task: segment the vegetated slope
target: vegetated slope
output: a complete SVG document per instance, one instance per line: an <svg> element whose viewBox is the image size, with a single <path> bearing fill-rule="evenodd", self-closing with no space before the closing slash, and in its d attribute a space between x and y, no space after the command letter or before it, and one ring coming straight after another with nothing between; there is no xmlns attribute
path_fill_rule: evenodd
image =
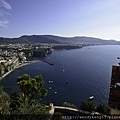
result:
<svg viewBox="0 0 120 120"><path fill-rule="evenodd" d="M87 37L83 36L81 37L74 37L72 38L76 41L74 42L79 42L79 41L83 43L88 43L101 44L105 44L112 45L117 44L115 45L120 44L120 42L113 40L106 40L98 38L91 37Z"/></svg>
<svg viewBox="0 0 120 120"><path fill-rule="evenodd" d="M30 36L23 36L19 38L22 38L22 40L27 40L31 42L32 43L59 43L57 44L62 43L71 43L75 44L79 43L94 44L103 44L108 45L106 44L111 45L115 45L120 44L120 43L119 41L111 40L105 40L97 38L91 37L87 37L83 36L79 37L63 37L51 35L34 35Z"/></svg>
<svg viewBox="0 0 120 120"><path fill-rule="evenodd" d="M0 44L11 44L24 43L29 43L31 42L27 40L23 40L18 38L6 38L0 37Z"/></svg>
<svg viewBox="0 0 120 120"><path fill-rule="evenodd" d="M58 43L59 45L60 42L50 38L45 37L47 36L41 35L35 35L29 36L25 35L20 37L21 40L25 40L26 42L26 40L32 43Z"/></svg>
<svg viewBox="0 0 120 120"><path fill-rule="evenodd" d="M79 36L81 37L77 36L79 37L65 37L50 35L31 35L27 36L29 35L25 35L23 36L22 36L18 38L2 38L1 36L0 40L0 44L7 43L5 44L10 43L29 43L27 44L31 43L29 44L40 43L48 43L53 44L53 43L57 44L66 43L79 44L77 43L92 44L101 44L105 45L103 44L108 45L120 45L120 42L119 41L111 40L105 40L97 38L91 37Z"/></svg>

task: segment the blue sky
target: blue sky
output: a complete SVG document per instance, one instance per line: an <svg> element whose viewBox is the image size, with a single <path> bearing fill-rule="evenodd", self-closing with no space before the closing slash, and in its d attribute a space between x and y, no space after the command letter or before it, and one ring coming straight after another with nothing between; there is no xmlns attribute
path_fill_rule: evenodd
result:
<svg viewBox="0 0 120 120"><path fill-rule="evenodd" d="M30 35L37 34L35 35L48 34L64 36L88 36L106 39L115 39L120 41L120 0L0 0L0 37L19 37L22 35Z"/></svg>

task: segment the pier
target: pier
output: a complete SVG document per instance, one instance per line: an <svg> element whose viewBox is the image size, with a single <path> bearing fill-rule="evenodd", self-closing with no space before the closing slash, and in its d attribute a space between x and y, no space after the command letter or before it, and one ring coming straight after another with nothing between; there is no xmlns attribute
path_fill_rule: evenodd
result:
<svg viewBox="0 0 120 120"><path fill-rule="evenodd" d="M46 61L42 61L50 65L55 65L53 63Z"/></svg>

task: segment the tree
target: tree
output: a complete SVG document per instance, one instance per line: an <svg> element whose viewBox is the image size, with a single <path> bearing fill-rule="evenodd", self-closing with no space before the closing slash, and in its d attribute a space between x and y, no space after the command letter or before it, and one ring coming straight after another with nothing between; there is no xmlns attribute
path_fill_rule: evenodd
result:
<svg viewBox="0 0 120 120"><path fill-rule="evenodd" d="M109 113L109 108L104 104L99 104L97 107L96 111L100 113L102 113L108 115Z"/></svg>
<svg viewBox="0 0 120 120"><path fill-rule="evenodd" d="M10 106L9 108L10 102L10 98L8 94L4 92L3 91L1 85L0 88L0 114L10 114Z"/></svg>
<svg viewBox="0 0 120 120"><path fill-rule="evenodd" d="M20 104L19 108L13 112L15 113L13 114L19 114L22 115L20 114L24 115L26 114L30 115L28 114L33 115L48 115L49 114L48 111L49 111L45 104L40 103L38 100L32 100L32 101L29 105L27 102L21 103Z"/></svg>
<svg viewBox="0 0 120 120"><path fill-rule="evenodd" d="M19 94L17 94L16 92L14 93L10 96L11 100L10 98L10 103L11 113L13 114L20 106L19 98Z"/></svg>
<svg viewBox="0 0 120 120"><path fill-rule="evenodd" d="M15 93L11 95L11 105L10 105L12 110L11 113L11 114L15 115L13 114L22 115L38 115L44 117L44 119L42 120L46 120L50 116L49 114L49 110L46 106L45 104L44 104L39 100L34 99L34 96L38 95L39 96L42 98L46 96L47 94L47 90L44 88L43 87L45 83L41 75L36 76L33 78L30 77L30 75L25 74L23 75L18 77L17 80L17 84L20 88L21 92L19 94Z"/></svg>
<svg viewBox="0 0 120 120"><path fill-rule="evenodd" d="M20 100L23 101L31 100L34 96L41 96L39 97L44 98L47 94L48 91L44 88L43 87L45 83L41 75L36 76L33 78L31 78L28 74L24 74L24 75L18 77L17 80L17 84L20 88L21 89Z"/></svg>
<svg viewBox="0 0 120 120"><path fill-rule="evenodd" d="M20 87L21 91L18 95L18 93L13 93L10 98L10 96L7 93L3 92L2 87L0 87L0 115L8 115L9 113L9 116L4 116L5 118L3 119L12 119L9 117L13 116L11 117L15 119L21 119L19 118L20 116L18 115L21 115L27 119L35 119L48 120L50 117L49 111L49 107L48 107L39 100L34 99L34 95L37 95L41 97L42 98L46 96L47 94L47 90L44 88L43 87L45 82L44 81L42 77L42 76L39 75L34 77L35 78L32 78L28 75L26 74L19 77L18 77L17 81L17 85Z"/></svg>
<svg viewBox="0 0 120 120"><path fill-rule="evenodd" d="M83 100L81 103L80 107L82 110L89 111L90 112L95 111L96 104L94 102L87 100Z"/></svg>

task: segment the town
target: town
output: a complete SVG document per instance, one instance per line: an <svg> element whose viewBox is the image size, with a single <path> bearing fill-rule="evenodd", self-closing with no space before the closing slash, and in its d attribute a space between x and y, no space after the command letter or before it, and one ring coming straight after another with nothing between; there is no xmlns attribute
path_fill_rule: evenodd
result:
<svg viewBox="0 0 120 120"><path fill-rule="evenodd" d="M61 50L82 48L82 47L86 45L84 44L85 45L81 44L56 44L40 43L31 44L24 43L20 43L16 44L0 44L0 79L1 79L11 72L13 70L22 64L29 62L27 60L28 58L37 57L46 57L47 54L51 54L53 50L57 50L57 51ZM44 61L45 62L49 64L51 63Z"/></svg>
<svg viewBox="0 0 120 120"><path fill-rule="evenodd" d="M27 62L27 60L26 62L27 58L34 57L44 57L47 55L45 54L50 54L52 52L52 48L51 45L41 44L34 45L26 44L5 44L7 45L3 44L5 45L0 45L0 78L1 80L3 76L4 77L5 74L8 73L13 70L18 66L22 64L23 63Z"/></svg>

